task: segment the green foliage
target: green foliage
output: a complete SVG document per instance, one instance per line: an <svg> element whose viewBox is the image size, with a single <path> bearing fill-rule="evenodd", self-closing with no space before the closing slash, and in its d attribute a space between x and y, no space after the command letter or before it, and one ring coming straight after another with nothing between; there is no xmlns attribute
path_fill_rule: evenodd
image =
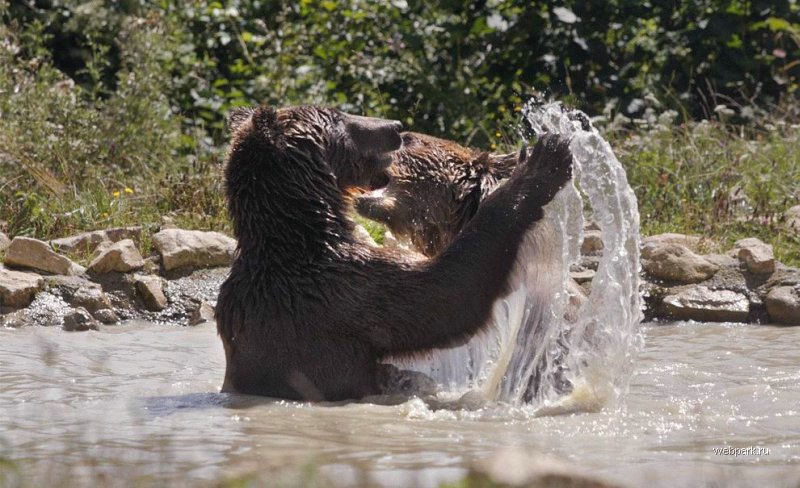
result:
<svg viewBox="0 0 800 488"><path fill-rule="evenodd" d="M0 216L10 234L57 236L84 229L136 223L155 223L166 213L182 226L228 229L219 172L225 141L225 113L232 107L262 103L280 106L306 103L332 105L351 112L402 119L409 128L489 149L516 144L519 106L532 95L551 95L608 120L624 120L631 133L608 130L640 199L645 233L671 230L715 235L725 242L753 234L775 244L784 259L797 264L799 244L778 230L777 215L798 201L797 129L788 125L769 129L763 121L797 120L798 77L800 73L800 5L794 0L606 1L569 0L554 8L550 3L495 0L487 2L424 2L417 0L184 1L166 0L63 0L12 2L0 0L0 118ZM657 128L656 122L669 119L682 125ZM371 234L381 240L381 228L367 226ZM795 112L775 115L775 104Z"/></svg>
<svg viewBox="0 0 800 488"><path fill-rule="evenodd" d="M756 237L773 244L778 260L800 267L800 236L783 230L782 214L787 208L800 203L800 126L782 123L764 129L735 132L727 124L705 121L676 127L658 127L647 131L606 133L626 169L629 181L639 201L643 235L650 235L665 232L677 232L709 236L719 241L719 251L728 250L736 239Z"/></svg>

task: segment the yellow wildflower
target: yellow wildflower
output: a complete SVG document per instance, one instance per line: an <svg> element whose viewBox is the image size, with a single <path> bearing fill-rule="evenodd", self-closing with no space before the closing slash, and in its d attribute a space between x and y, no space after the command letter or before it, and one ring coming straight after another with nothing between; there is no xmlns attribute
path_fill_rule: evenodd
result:
<svg viewBox="0 0 800 488"><path fill-rule="evenodd" d="M119 198L121 194L120 191L114 191L113 193L112 191L112 196L116 198Z"/></svg>
<svg viewBox="0 0 800 488"><path fill-rule="evenodd" d="M125 193L130 195L134 193L134 190L128 187L125 187L124 190Z"/></svg>

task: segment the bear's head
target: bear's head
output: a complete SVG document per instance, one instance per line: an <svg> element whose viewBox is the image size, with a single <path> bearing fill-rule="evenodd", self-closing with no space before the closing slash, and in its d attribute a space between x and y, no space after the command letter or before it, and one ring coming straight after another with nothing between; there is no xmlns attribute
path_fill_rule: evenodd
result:
<svg viewBox="0 0 800 488"><path fill-rule="evenodd" d="M354 202L356 210L363 216L386 225L397 237L410 242L418 251L430 257L435 255L446 247L475 213L481 200L496 187L498 181L509 176L517 162L517 154L493 155L461 146L453 142L407 131L403 136L403 147L394 153L394 162L388 170L376 175L370 185L371 191L357 196Z"/></svg>
<svg viewBox="0 0 800 488"><path fill-rule="evenodd" d="M319 242L328 234L346 232L345 205L342 190L356 186L365 186L380 173L385 172L392 161L392 153L401 146L401 122L350 115L334 109L309 106L279 108L262 107L234 109L229 115L231 141L225 173L229 210L241 246L248 247L250 241L261 242L288 233L285 240L295 239L296 246L313 245L309 239Z"/></svg>

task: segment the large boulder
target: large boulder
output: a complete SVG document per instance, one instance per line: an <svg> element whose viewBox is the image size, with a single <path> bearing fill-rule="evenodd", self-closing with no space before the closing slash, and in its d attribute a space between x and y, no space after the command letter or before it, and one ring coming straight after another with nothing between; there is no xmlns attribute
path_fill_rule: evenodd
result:
<svg viewBox="0 0 800 488"><path fill-rule="evenodd" d="M747 268L752 274L766 274L774 272L776 267L776 263L773 252L772 246L767 244L756 238L747 238L738 241L734 244L733 253Z"/></svg>
<svg viewBox="0 0 800 488"><path fill-rule="evenodd" d="M766 296L765 301L767 312L771 320L778 324L791 325L800 325L800 291L797 287L785 286L780 286L772 289Z"/></svg>
<svg viewBox="0 0 800 488"><path fill-rule="evenodd" d="M37 274L10 270L0 264L0 304L14 308L19 308L28 306L34 298L37 293L43 288L44 284L43 278Z"/></svg>
<svg viewBox="0 0 800 488"><path fill-rule="evenodd" d="M168 301L163 291L163 282L161 278L157 276L139 276L135 278L135 286L138 293L144 303L147 310L157 312L165 309L168 305Z"/></svg>
<svg viewBox="0 0 800 488"><path fill-rule="evenodd" d="M672 318L682 320L692 320L706 322L747 322L749 317L750 302L745 294L729 290L712 290L702 285L688 286L673 290L661 301L662 313Z"/></svg>
<svg viewBox="0 0 800 488"><path fill-rule="evenodd" d="M161 256L163 268L167 271L179 269L186 270L223 266L229 265L233 257L236 247L236 240L220 233L211 231L193 231L177 229L167 229L156 233L153 237L154 246Z"/></svg>
<svg viewBox="0 0 800 488"><path fill-rule="evenodd" d="M132 239L124 239L115 243L102 247L100 252L92 261L89 265L88 270L98 274L104 274L110 272L119 272L124 273L139 269L143 267L145 263L143 258Z"/></svg>
<svg viewBox="0 0 800 488"><path fill-rule="evenodd" d="M51 245L60 252L71 252L82 251L92 253L101 243L113 243L125 239L138 238L141 234L142 229L138 226L114 228L89 232L72 236L56 239L50 241Z"/></svg>
<svg viewBox="0 0 800 488"><path fill-rule="evenodd" d="M85 270L80 266L65 257L58 254L50 248L49 243L32 238L16 236L12 241L6 253L5 264L9 266L34 269L40 271L60 275L77 275L82 274Z"/></svg>
<svg viewBox="0 0 800 488"><path fill-rule="evenodd" d="M696 254L684 245L667 242L662 243L652 242L642 247L642 266L646 273L655 278L682 283L697 283L709 279L719 270L719 266L701 256Z"/></svg>

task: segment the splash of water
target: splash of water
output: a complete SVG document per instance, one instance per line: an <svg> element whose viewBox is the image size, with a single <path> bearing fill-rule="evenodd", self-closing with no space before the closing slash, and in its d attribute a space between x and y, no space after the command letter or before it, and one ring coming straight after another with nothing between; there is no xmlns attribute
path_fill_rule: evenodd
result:
<svg viewBox="0 0 800 488"><path fill-rule="evenodd" d="M639 287L639 217L636 199L627 181L625 172L608 143L580 112L568 112L558 103L540 104L530 100L523 111L525 121L535 134L554 133L570 138L574 158L573 183L562 189L545 209L545 217L526 237L515 272L516 291L496 303L489 329L462 347L434 353L429 357L400 365L429 374L451 393L480 392L486 400L532 406L536 415L597 410L613 402L626 391L635 355L642 342L637 330L641 317ZM569 277L570 266L578 261L583 238L584 208L590 209L592 218L600 228L604 245L603 254L592 282L590 295L576 311L566 316L571 289L576 286Z"/></svg>

